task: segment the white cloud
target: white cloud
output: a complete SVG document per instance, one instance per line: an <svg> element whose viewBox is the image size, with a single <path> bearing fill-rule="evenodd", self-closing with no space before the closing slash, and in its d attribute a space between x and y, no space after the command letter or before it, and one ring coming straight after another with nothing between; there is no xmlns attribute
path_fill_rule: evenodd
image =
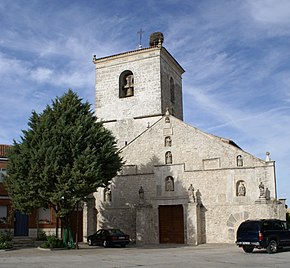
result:
<svg viewBox="0 0 290 268"><path fill-rule="evenodd" d="M54 75L53 70L46 68L42 67L38 67L37 69L31 71L31 78L39 82L47 82L51 81L51 80L53 76Z"/></svg>
<svg viewBox="0 0 290 268"><path fill-rule="evenodd" d="M16 77L22 76L26 76L27 74L27 65L25 64L20 60L19 59L10 57L0 52L0 75L2 82L13 76Z"/></svg>
<svg viewBox="0 0 290 268"><path fill-rule="evenodd" d="M254 28L260 30L263 34L269 38L273 38L281 36L281 37L285 37L289 36L290 32L290 2L287 0L278 0L280 1L272 0L258 0L254 1L248 1L248 6L252 17L253 23ZM258 36L261 34L259 32Z"/></svg>
<svg viewBox="0 0 290 268"><path fill-rule="evenodd" d="M289 0L256 0L254 1L249 1L249 3L252 9L252 14L254 19L258 21L263 23L283 25L288 28L290 27L289 22L290 24L290 4Z"/></svg>

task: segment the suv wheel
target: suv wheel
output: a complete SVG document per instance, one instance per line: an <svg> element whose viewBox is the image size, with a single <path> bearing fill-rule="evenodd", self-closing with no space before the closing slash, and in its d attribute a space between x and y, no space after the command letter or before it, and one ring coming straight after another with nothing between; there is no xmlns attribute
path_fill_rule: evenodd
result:
<svg viewBox="0 0 290 268"><path fill-rule="evenodd" d="M254 247L250 246L243 246L243 248L244 252L248 253L252 253L254 249Z"/></svg>
<svg viewBox="0 0 290 268"><path fill-rule="evenodd" d="M274 240L270 240L270 241L266 249L268 253L277 253L278 249L278 245L276 241Z"/></svg>

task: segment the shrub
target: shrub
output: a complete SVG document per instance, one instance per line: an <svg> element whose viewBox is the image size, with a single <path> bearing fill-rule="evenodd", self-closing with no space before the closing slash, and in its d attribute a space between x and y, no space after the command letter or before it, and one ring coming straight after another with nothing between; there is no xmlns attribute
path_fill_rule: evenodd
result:
<svg viewBox="0 0 290 268"><path fill-rule="evenodd" d="M4 232L0 232L0 242L9 241L13 240L12 239L12 235L10 231L5 230Z"/></svg>
<svg viewBox="0 0 290 268"><path fill-rule="evenodd" d="M1 217L0 219L0 223L4 223L2 224L7 223L7 218L5 217Z"/></svg>
<svg viewBox="0 0 290 268"><path fill-rule="evenodd" d="M47 241L47 236L45 231L39 230L38 231L37 236L37 240L40 241Z"/></svg>
<svg viewBox="0 0 290 268"><path fill-rule="evenodd" d="M5 232L0 232L0 249L9 249L13 247L12 243L10 242L12 239L12 237L11 232L7 231L3 231Z"/></svg>
<svg viewBox="0 0 290 268"><path fill-rule="evenodd" d="M59 239L55 236L47 236L47 241L40 246L43 248L63 248L65 247L62 239Z"/></svg>
<svg viewBox="0 0 290 268"><path fill-rule="evenodd" d="M13 247L12 243L10 243L7 241L3 242L0 242L0 249L11 249Z"/></svg>

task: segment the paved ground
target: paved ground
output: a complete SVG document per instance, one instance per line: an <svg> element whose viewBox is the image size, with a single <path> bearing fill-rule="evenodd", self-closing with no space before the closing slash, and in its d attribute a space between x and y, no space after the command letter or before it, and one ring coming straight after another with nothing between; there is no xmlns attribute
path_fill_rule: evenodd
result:
<svg viewBox="0 0 290 268"><path fill-rule="evenodd" d="M139 267L143 268L147 267L170 268L176 267L180 268L187 267L201 267L216 268L221 267L225 268L240 267L256 268L255 267L290 268L290 249L288 249L276 254L269 254L262 250L256 250L251 254L247 254L234 245L222 244L208 244L193 247L187 246L149 246L143 247L129 246L126 248L113 248L89 247L86 245L80 245L80 250L67 250L45 251L34 248L26 249L20 249L0 252L0 268L81 268L79 267L117 268Z"/></svg>

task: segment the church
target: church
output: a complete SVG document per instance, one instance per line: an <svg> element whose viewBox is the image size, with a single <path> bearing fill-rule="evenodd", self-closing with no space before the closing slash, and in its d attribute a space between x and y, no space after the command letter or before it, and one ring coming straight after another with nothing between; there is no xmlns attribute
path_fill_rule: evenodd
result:
<svg viewBox="0 0 290 268"><path fill-rule="evenodd" d="M96 70L96 115L115 136L125 164L122 169L106 188L99 188L84 206L83 232L84 238L101 228L119 228L126 232L136 244L153 244L172 243L194 245L205 243L234 243L237 227L243 220L261 218L286 218L285 200L277 199L275 168L275 162L270 159L270 154L266 152L265 159L260 159L243 150L233 141L207 133L183 121L182 83L182 75L185 71L163 45L163 34L158 32L151 35L148 47L100 58L92 57Z"/></svg>

